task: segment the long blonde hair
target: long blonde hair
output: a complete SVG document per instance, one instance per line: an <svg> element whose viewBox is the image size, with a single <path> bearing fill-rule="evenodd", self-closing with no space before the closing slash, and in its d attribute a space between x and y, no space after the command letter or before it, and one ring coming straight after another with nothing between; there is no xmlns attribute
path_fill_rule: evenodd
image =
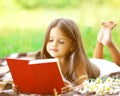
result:
<svg viewBox="0 0 120 96"><path fill-rule="evenodd" d="M77 75L77 77L83 73L87 74L89 76L87 77L96 78L99 74L99 73L94 65L93 67L87 56L84 49L82 41L80 32L78 26L77 27L76 23L69 19L63 18L59 18L61 19L57 19L50 23L50 25L48 27L45 38L43 46L41 52L41 58L45 59L46 58L52 58L48 52L47 53L46 46L49 38L50 32L50 30L54 27L59 26L60 30L62 30L66 35L67 36L74 42L74 45L73 46L75 47L72 53L69 53L66 57L66 61L64 65L61 69L63 74L66 78L67 79L71 81L74 81L73 76L75 72L76 74L76 71L78 71L81 73ZM73 54L74 52L74 54L72 58L73 62L72 60L73 65L72 63L72 69L71 66L71 61L70 63L71 58L71 54ZM83 68L84 68L86 72L82 72Z"/></svg>

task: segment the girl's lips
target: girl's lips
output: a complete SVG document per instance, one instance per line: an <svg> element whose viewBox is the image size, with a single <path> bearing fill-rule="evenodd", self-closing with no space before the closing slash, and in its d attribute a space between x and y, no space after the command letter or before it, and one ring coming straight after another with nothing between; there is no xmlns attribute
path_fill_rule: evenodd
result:
<svg viewBox="0 0 120 96"><path fill-rule="evenodd" d="M58 51L58 49L49 49L52 51Z"/></svg>

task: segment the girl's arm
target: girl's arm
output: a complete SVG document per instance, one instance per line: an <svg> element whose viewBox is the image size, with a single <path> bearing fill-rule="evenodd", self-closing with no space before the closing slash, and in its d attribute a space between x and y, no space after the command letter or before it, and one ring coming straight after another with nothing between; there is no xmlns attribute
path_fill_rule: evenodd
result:
<svg viewBox="0 0 120 96"><path fill-rule="evenodd" d="M81 85L83 81L88 79L89 77L87 73L87 71L85 67L84 66L82 67L81 65L81 69L78 69L77 67L76 72L76 80L75 81L76 85Z"/></svg>

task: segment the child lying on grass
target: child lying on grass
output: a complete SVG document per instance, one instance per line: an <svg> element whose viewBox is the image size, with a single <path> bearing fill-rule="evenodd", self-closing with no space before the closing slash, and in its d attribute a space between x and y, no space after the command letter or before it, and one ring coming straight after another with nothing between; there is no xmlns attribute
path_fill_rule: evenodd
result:
<svg viewBox="0 0 120 96"><path fill-rule="evenodd" d="M115 26L114 22L104 22L102 26L103 26L98 37L98 42L100 46L97 46L94 54L94 58L90 59L87 57L83 46L81 36L78 28L74 21L68 19L62 18L61 18L53 21L48 28L47 31L45 38L45 43L44 41L43 47L40 51L34 54L34 56L31 54L28 55L34 57L31 59L38 59L53 58L57 58L59 59L59 63L61 67L62 72L65 79L71 83L69 85L66 81L65 83L65 87L62 88L61 91L62 94L69 94L69 92L73 92L74 91L78 88L80 89L82 84L84 80L88 80L90 78L94 78L94 79L100 76L102 76L110 74L110 73L120 71L120 67L118 67L119 63L117 58L117 60L115 59L116 64L105 60L101 59L101 54L96 54L102 49L99 49L103 47L103 45L109 45L109 42L107 41L111 40L111 29ZM7 68L7 64L6 66L2 66L5 67L7 70L3 77L1 73L1 81L4 81L5 85L5 87L0 88L2 89L6 89L7 84L13 85L12 84L11 76L9 79L7 76L10 76L9 69ZM20 55L16 57L23 57L27 55L23 54L20 54ZM108 70L105 69L107 65L112 67L108 67ZM6 79L6 81L11 80L11 82L5 82ZM70 86L73 84L75 84L75 86ZM14 93L19 93L20 90L17 92ZM10 87L9 89L11 89L11 85ZM115 45L114 48L116 49ZM16 94L12 93L14 94L13 96Z"/></svg>

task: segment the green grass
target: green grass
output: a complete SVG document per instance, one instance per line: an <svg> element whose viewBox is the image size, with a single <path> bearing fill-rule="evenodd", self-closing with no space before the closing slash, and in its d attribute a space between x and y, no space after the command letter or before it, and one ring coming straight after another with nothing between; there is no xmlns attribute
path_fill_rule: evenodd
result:
<svg viewBox="0 0 120 96"><path fill-rule="evenodd" d="M35 30L23 30L26 32L22 32L16 31L18 32L12 32L14 33L10 32L13 34L8 34L4 36L0 36L1 39L0 43L1 47L0 45L0 50L3 50L0 52L0 54L1 52L0 57L8 56L7 55L18 52L18 53L20 52L24 52L35 51L40 50L41 47L43 42L44 37L44 33L43 30L37 30L33 29Z"/></svg>
<svg viewBox="0 0 120 96"><path fill-rule="evenodd" d="M25 52L29 52L33 51L33 52L41 49L43 43L45 32L45 28L39 29L32 29L28 28L30 29L25 29L21 31L20 29L10 31L6 34L2 35L0 35L0 43L1 47L0 45L0 50L3 50L0 53L0 58L1 58L13 53ZM96 43L96 41L98 30L88 27L89 28L86 27L82 28L81 29L81 33L82 37L85 50L89 58L91 58L93 54ZM120 47L118 44L119 44L119 41L115 39L120 37L119 36L120 33L115 30L113 33L113 38L116 44ZM106 59L111 60L111 58L109 52L105 46L105 53L104 51Z"/></svg>
<svg viewBox="0 0 120 96"><path fill-rule="evenodd" d="M88 56L89 57L91 58L93 54L96 42L97 34L101 26L100 23L105 20L112 20L116 21L117 25L117 27L113 30L112 34L114 42L116 43L119 48L120 48L120 44L119 46L120 40L119 41L120 35L119 30L120 26L119 17L120 13L119 12L119 8L115 8L108 6L96 6L88 7L91 6L87 3L86 2L86 6L82 5L79 8L75 9L71 8L61 9L44 9L40 8L35 10L20 10L22 9L8 10L2 11L0 17L0 58L4 57L10 54L18 52L23 52L36 51L40 49L43 43L43 40L46 29L49 23L53 20L57 18L63 17L71 19L75 21L78 25L80 29L83 40L83 43ZM111 60L109 52L106 47L105 49L105 57L110 60Z"/></svg>

